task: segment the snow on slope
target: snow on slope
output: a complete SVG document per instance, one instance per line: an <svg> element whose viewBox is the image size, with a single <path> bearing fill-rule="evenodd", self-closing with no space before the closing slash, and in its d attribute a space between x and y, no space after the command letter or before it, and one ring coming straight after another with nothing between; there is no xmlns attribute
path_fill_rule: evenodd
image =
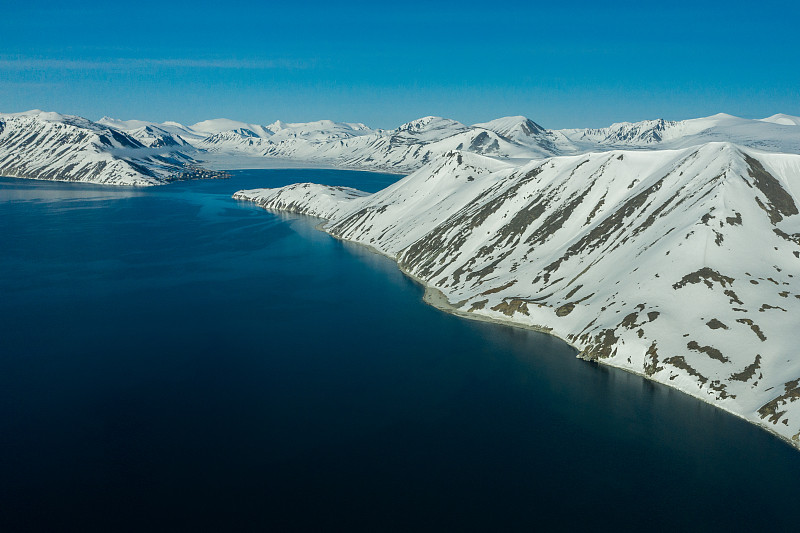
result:
<svg viewBox="0 0 800 533"><path fill-rule="evenodd" d="M568 140L563 134L545 129L527 117L521 116L498 118L489 122L473 125L473 128L480 128L492 131L512 141L522 145L539 149L550 155L572 152L576 149L575 145Z"/></svg>
<svg viewBox="0 0 800 533"><path fill-rule="evenodd" d="M107 117L103 117L97 123L126 133L147 147L155 148L174 147L179 147L183 150L190 149L191 145L184 137L191 139L204 137L202 135L196 134L184 126L176 123L169 123L159 124L137 120L120 120Z"/></svg>
<svg viewBox="0 0 800 533"><path fill-rule="evenodd" d="M147 121L137 120L124 120L112 118L112 117L105 116L96 122L99 124L111 127L121 131L130 131L145 127L155 125L152 123Z"/></svg>
<svg viewBox="0 0 800 533"><path fill-rule="evenodd" d="M274 142L291 139L303 139L320 142L331 141L369 134L376 132L362 123L340 123L329 120L321 120L307 123L286 123L277 121L267 127L274 133L271 139Z"/></svg>
<svg viewBox="0 0 800 533"><path fill-rule="evenodd" d="M267 209L283 209L328 218L325 230L338 237L368 245L396 259L403 270L443 293L456 313L539 328L564 338L580 349L582 357L629 370L701 398L764 427L800 447L800 375L800 363L794 335L800 307L800 157L745 148L729 143L709 143L676 150L622 150L551 158L516 166L468 153L450 151L388 188L372 195L344 194L323 186L308 185L237 192L236 198L255 201Z"/></svg>
<svg viewBox="0 0 800 533"><path fill-rule="evenodd" d="M800 125L800 117L783 114L777 114L763 119L759 119L763 122L767 122L781 125L798 126Z"/></svg>
<svg viewBox="0 0 800 533"><path fill-rule="evenodd" d="M244 154L257 158L306 161L310 164L409 173L418 169L443 153L453 150L476 153L507 161L517 161L618 149L672 149L696 146L714 141L731 142L748 147L777 152L800 153L800 129L787 126L785 116L774 121L741 119L730 115L719 114L709 117L676 122L659 119L632 123L618 123L606 128L590 129L547 130L526 117L506 117L470 126L446 118L429 116L406 123L394 130L373 130L361 124L324 121L288 124L278 121L266 127L274 134L257 136L241 132L242 123L229 123L230 128L190 142L199 148L218 154Z"/></svg>
<svg viewBox="0 0 800 533"><path fill-rule="evenodd" d="M83 181L106 184L143 186L160 184L175 179L181 179L187 172L186 164L194 163L192 159L163 143L156 132L147 132L153 140L152 144L144 145L131 135L108 126L92 122L84 118L36 110L14 114L0 114L0 175L16 177L66 181Z"/></svg>
<svg viewBox="0 0 800 533"><path fill-rule="evenodd" d="M441 117L431 116L427 116L422 118L411 121L400 126L391 133L396 137L408 139L411 142L426 142L436 141L466 131L468 127L454 120Z"/></svg>
<svg viewBox="0 0 800 533"><path fill-rule="evenodd" d="M455 121L438 117L425 117L402 125L394 130L371 130L360 124L319 122L303 124L283 124L273 136L267 139L243 138L232 132L210 136L195 145L212 152L247 153L254 156L290 160L300 160L316 164L404 173L412 172L443 153L453 150L460 150L495 157L503 160L520 159L526 160L550 156L550 150L535 143L527 145L511 140L492 130L475 126L469 127Z"/></svg>
<svg viewBox="0 0 800 533"><path fill-rule="evenodd" d="M99 127L123 133L151 151L150 155L180 160L204 161L216 168L248 167L259 168L284 164L376 170L407 174L415 171L445 153L456 150L491 157L502 161L516 163L562 155L602 152L618 149L674 149L700 145L713 141L733 142L743 146L775 152L800 153L800 128L795 127L789 115L779 115L761 120L750 120L719 114L711 117L675 122L660 120L614 124L608 128L592 129L547 130L524 116L505 117L470 126L446 118L430 116L411 121L393 130L372 129L360 123L343 123L324 120L306 123L286 123L277 121L267 126L226 119L207 120L188 126L173 122L157 123L134 120L119 120L105 117L98 122ZM118 146L110 155L133 161L143 159L145 152L121 152ZM98 181L82 170L75 178L70 177L74 168L63 164L66 169L59 179L86 179ZM65 121L61 115L50 114L50 122ZM154 169L157 182L163 182L162 173ZM24 152L24 157L33 157L33 152ZM45 120L45 114L38 113L39 118Z"/></svg>
<svg viewBox="0 0 800 533"><path fill-rule="evenodd" d="M237 132L246 137L268 137L273 134L267 127L257 124L253 124L227 119L222 118L218 119L213 119L199 122L189 127L192 131L201 133L207 136L224 132Z"/></svg>
<svg viewBox="0 0 800 533"><path fill-rule="evenodd" d="M747 147L782 153L800 153L800 129L789 127L784 123L768 120L749 120L722 113L708 117L680 121L650 120L633 123L616 123L606 128L594 129L577 129L555 130L554 134L560 133L574 145L573 150L562 149L561 153L577 153L622 148L665 148L670 149L701 145L710 142L732 142Z"/></svg>
<svg viewBox="0 0 800 533"><path fill-rule="evenodd" d="M263 189L239 191L233 195L235 199L250 201L269 209L280 210L322 218L331 219L343 208L347 208L350 200L365 197L368 193L347 187L319 185L312 183L298 183L285 186L281 195L274 197L268 194L262 196Z"/></svg>
<svg viewBox="0 0 800 533"><path fill-rule="evenodd" d="M122 131L134 137L138 132L148 128L157 132L161 132L172 137L174 141L183 146L190 145L200 141L208 136L209 134L193 130L189 127L176 122L169 122L159 123L137 120L123 120L107 117L103 117L96 123Z"/></svg>
<svg viewBox="0 0 800 533"><path fill-rule="evenodd" d="M547 131L527 117L521 116L510 116L499 118L488 122L473 125L473 127L478 127L494 131L512 140L516 140L543 135L545 135Z"/></svg>
<svg viewBox="0 0 800 533"><path fill-rule="evenodd" d="M681 129L679 123L658 119L632 123L625 122L613 124L607 128L593 129L560 130L566 137L576 143L576 147L582 145L589 147L607 145L620 146L624 145L639 146L646 146L662 142L666 137L670 140L674 137L680 137L686 133L686 129Z"/></svg>

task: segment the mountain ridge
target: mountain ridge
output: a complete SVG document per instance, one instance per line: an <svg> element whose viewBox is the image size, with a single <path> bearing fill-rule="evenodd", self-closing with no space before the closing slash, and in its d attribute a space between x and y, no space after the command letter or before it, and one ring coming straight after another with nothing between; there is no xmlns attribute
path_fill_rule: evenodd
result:
<svg viewBox="0 0 800 533"><path fill-rule="evenodd" d="M361 123L347 123L322 120L305 123L274 122L267 126L228 119L212 119L189 126L174 122L157 123L138 120L121 120L105 117L96 122L80 117L34 110L22 113L1 115L5 131L25 120L36 120L44 124L64 124L83 130L88 134L103 130L106 136L125 138L131 150L136 143L149 150L122 152L114 145L93 148L69 146L69 136L57 143L60 149L75 152L75 160L62 163L59 169L41 170L35 160L46 160L53 146L42 146L42 154L32 144L23 150L0 137L0 153L17 161L0 169L19 177L50 178L116 184L152 185L166 183L174 176L181 175L181 165L222 169L243 165L250 168L281 165L283 160L310 166L349 168L408 174L419 169L440 155L454 150L473 153L516 164L549 157L616 150L678 149L717 141L734 143L773 152L800 153L800 128L796 128L790 115L777 115L756 121L723 114L681 121L652 120L616 123L604 128L548 130L525 116L504 117L470 126L443 117L427 116L406 123L393 130L373 129ZM102 169L95 165L97 158L108 160Z"/></svg>
<svg viewBox="0 0 800 533"><path fill-rule="evenodd" d="M15 177L68 181L87 181L102 184L144 186L155 185L179 178L193 162L191 158L173 148L180 146L177 142L155 142L148 146L125 132L78 117L48 112L33 111L19 114L0 115L0 174ZM139 127L139 134L157 138L152 130L146 131ZM160 143L164 146L163 154L153 151Z"/></svg>

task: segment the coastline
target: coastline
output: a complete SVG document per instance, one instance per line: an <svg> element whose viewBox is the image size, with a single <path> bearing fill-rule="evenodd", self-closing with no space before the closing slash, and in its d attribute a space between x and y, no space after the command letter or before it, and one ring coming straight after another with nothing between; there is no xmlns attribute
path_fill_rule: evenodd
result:
<svg viewBox="0 0 800 533"><path fill-rule="evenodd" d="M375 172L400 176L405 176L409 172L377 167L373 168L353 167L340 165L319 163L311 161L300 161L277 158L232 155L215 158L198 159L210 171L268 170L299 170L303 169L316 170L343 170L359 172ZM0 177L47 182L87 184L118 188L142 188L158 187L186 181L197 181L200 179L179 179L164 181L142 181L134 183L106 182L91 180L79 180L13 175L7 172L0 172ZM230 178L207 178L217 180Z"/></svg>
<svg viewBox="0 0 800 533"><path fill-rule="evenodd" d="M213 153L204 153L205 157L197 159L211 170L229 171L244 170L286 170L290 169L327 170L343 170L363 172L377 172L402 176L408 175L409 171L399 171L395 169L387 169L379 167L370 168L358 167L313 161L289 159L265 156L255 156L235 154L221 154ZM211 158L207 156L213 154Z"/></svg>
<svg viewBox="0 0 800 533"><path fill-rule="evenodd" d="M50 178L45 178L28 176L10 175L2 170L0 177L13 179L26 180L41 182L66 183L99 186L115 188L129 188L144 189L166 185L173 182L156 183L152 182L130 183L107 182L103 182L87 180L77 180ZM189 181L187 180L177 180L180 181Z"/></svg>
<svg viewBox="0 0 800 533"><path fill-rule="evenodd" d="M368 244L346 239L333 235L326 230L325 226L329 221L323 218L293 213L298 216L314 219L320 221L313 225L314 229L324 232L333 238L340 241L358 245L365 248L371 252L392 259L400 272L423 288L423 302L442 311L462 318L534 331L552 336L569 345L577 351L576 358L584 360L581 356L583 350L571 342L559 336L546 326L534 326L513 321L472 314L464 311L451 303L443 292L436 288L429 285L423 280L411 274L401 267L394 256L387 254ZM630 369L614 365L599 359L591 361L597 364L623 371L640 377L650 382L664 386L728 413L776 437L794 450L800 452L800 441L794 441L790 438L779 433L758 421L750 419L743 415L711 401L665 383L655 380L648 376ZM292 212L267 208L262 208L266 211L275 213L282 212Z"/></svg>

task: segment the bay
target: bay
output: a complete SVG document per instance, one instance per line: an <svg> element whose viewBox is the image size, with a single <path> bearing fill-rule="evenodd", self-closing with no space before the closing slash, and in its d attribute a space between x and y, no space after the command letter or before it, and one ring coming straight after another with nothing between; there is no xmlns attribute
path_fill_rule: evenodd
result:
<svg viewBox="0 0 800 533"><path fill-rule="evenodd" d="M740 530L790 528L800 481L800 453L762 430L686 395L624 372L583 362L568 345L546 334L452 317L422 303L422 288L401 274L391 260L313 229L318 219L269 212L229 198L235 190L310 181L377 191L399 177L362 171L294 170L235 170L230 180L179 183L147 190L0 178L0 531L106 530L447 530L618 528Z"/></svg>

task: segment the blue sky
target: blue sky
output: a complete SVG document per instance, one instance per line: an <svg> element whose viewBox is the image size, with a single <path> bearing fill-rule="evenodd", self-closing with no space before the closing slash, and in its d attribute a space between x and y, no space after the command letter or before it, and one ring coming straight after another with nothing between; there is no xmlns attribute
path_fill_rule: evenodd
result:
<svg viewBox="0 0 800 533"><path fill-rule="evenodd" d="M430 113L472 123L507 115L525 115L547 127L592 127L651 118L683 119L723 112L757 119L781 112L800 116L800 41L797 32L800 9L795 2L586 2L556 3L516 2L403 2L388 6L381 2L268 2L231 0L180 4L144 0L135 2L17 2L3 8L0 38L0 113L38 108L98 118L102 116L191 123L208 118L224 117L253 122L335 120L364 122L375 127L392 127Z"/></svg>

